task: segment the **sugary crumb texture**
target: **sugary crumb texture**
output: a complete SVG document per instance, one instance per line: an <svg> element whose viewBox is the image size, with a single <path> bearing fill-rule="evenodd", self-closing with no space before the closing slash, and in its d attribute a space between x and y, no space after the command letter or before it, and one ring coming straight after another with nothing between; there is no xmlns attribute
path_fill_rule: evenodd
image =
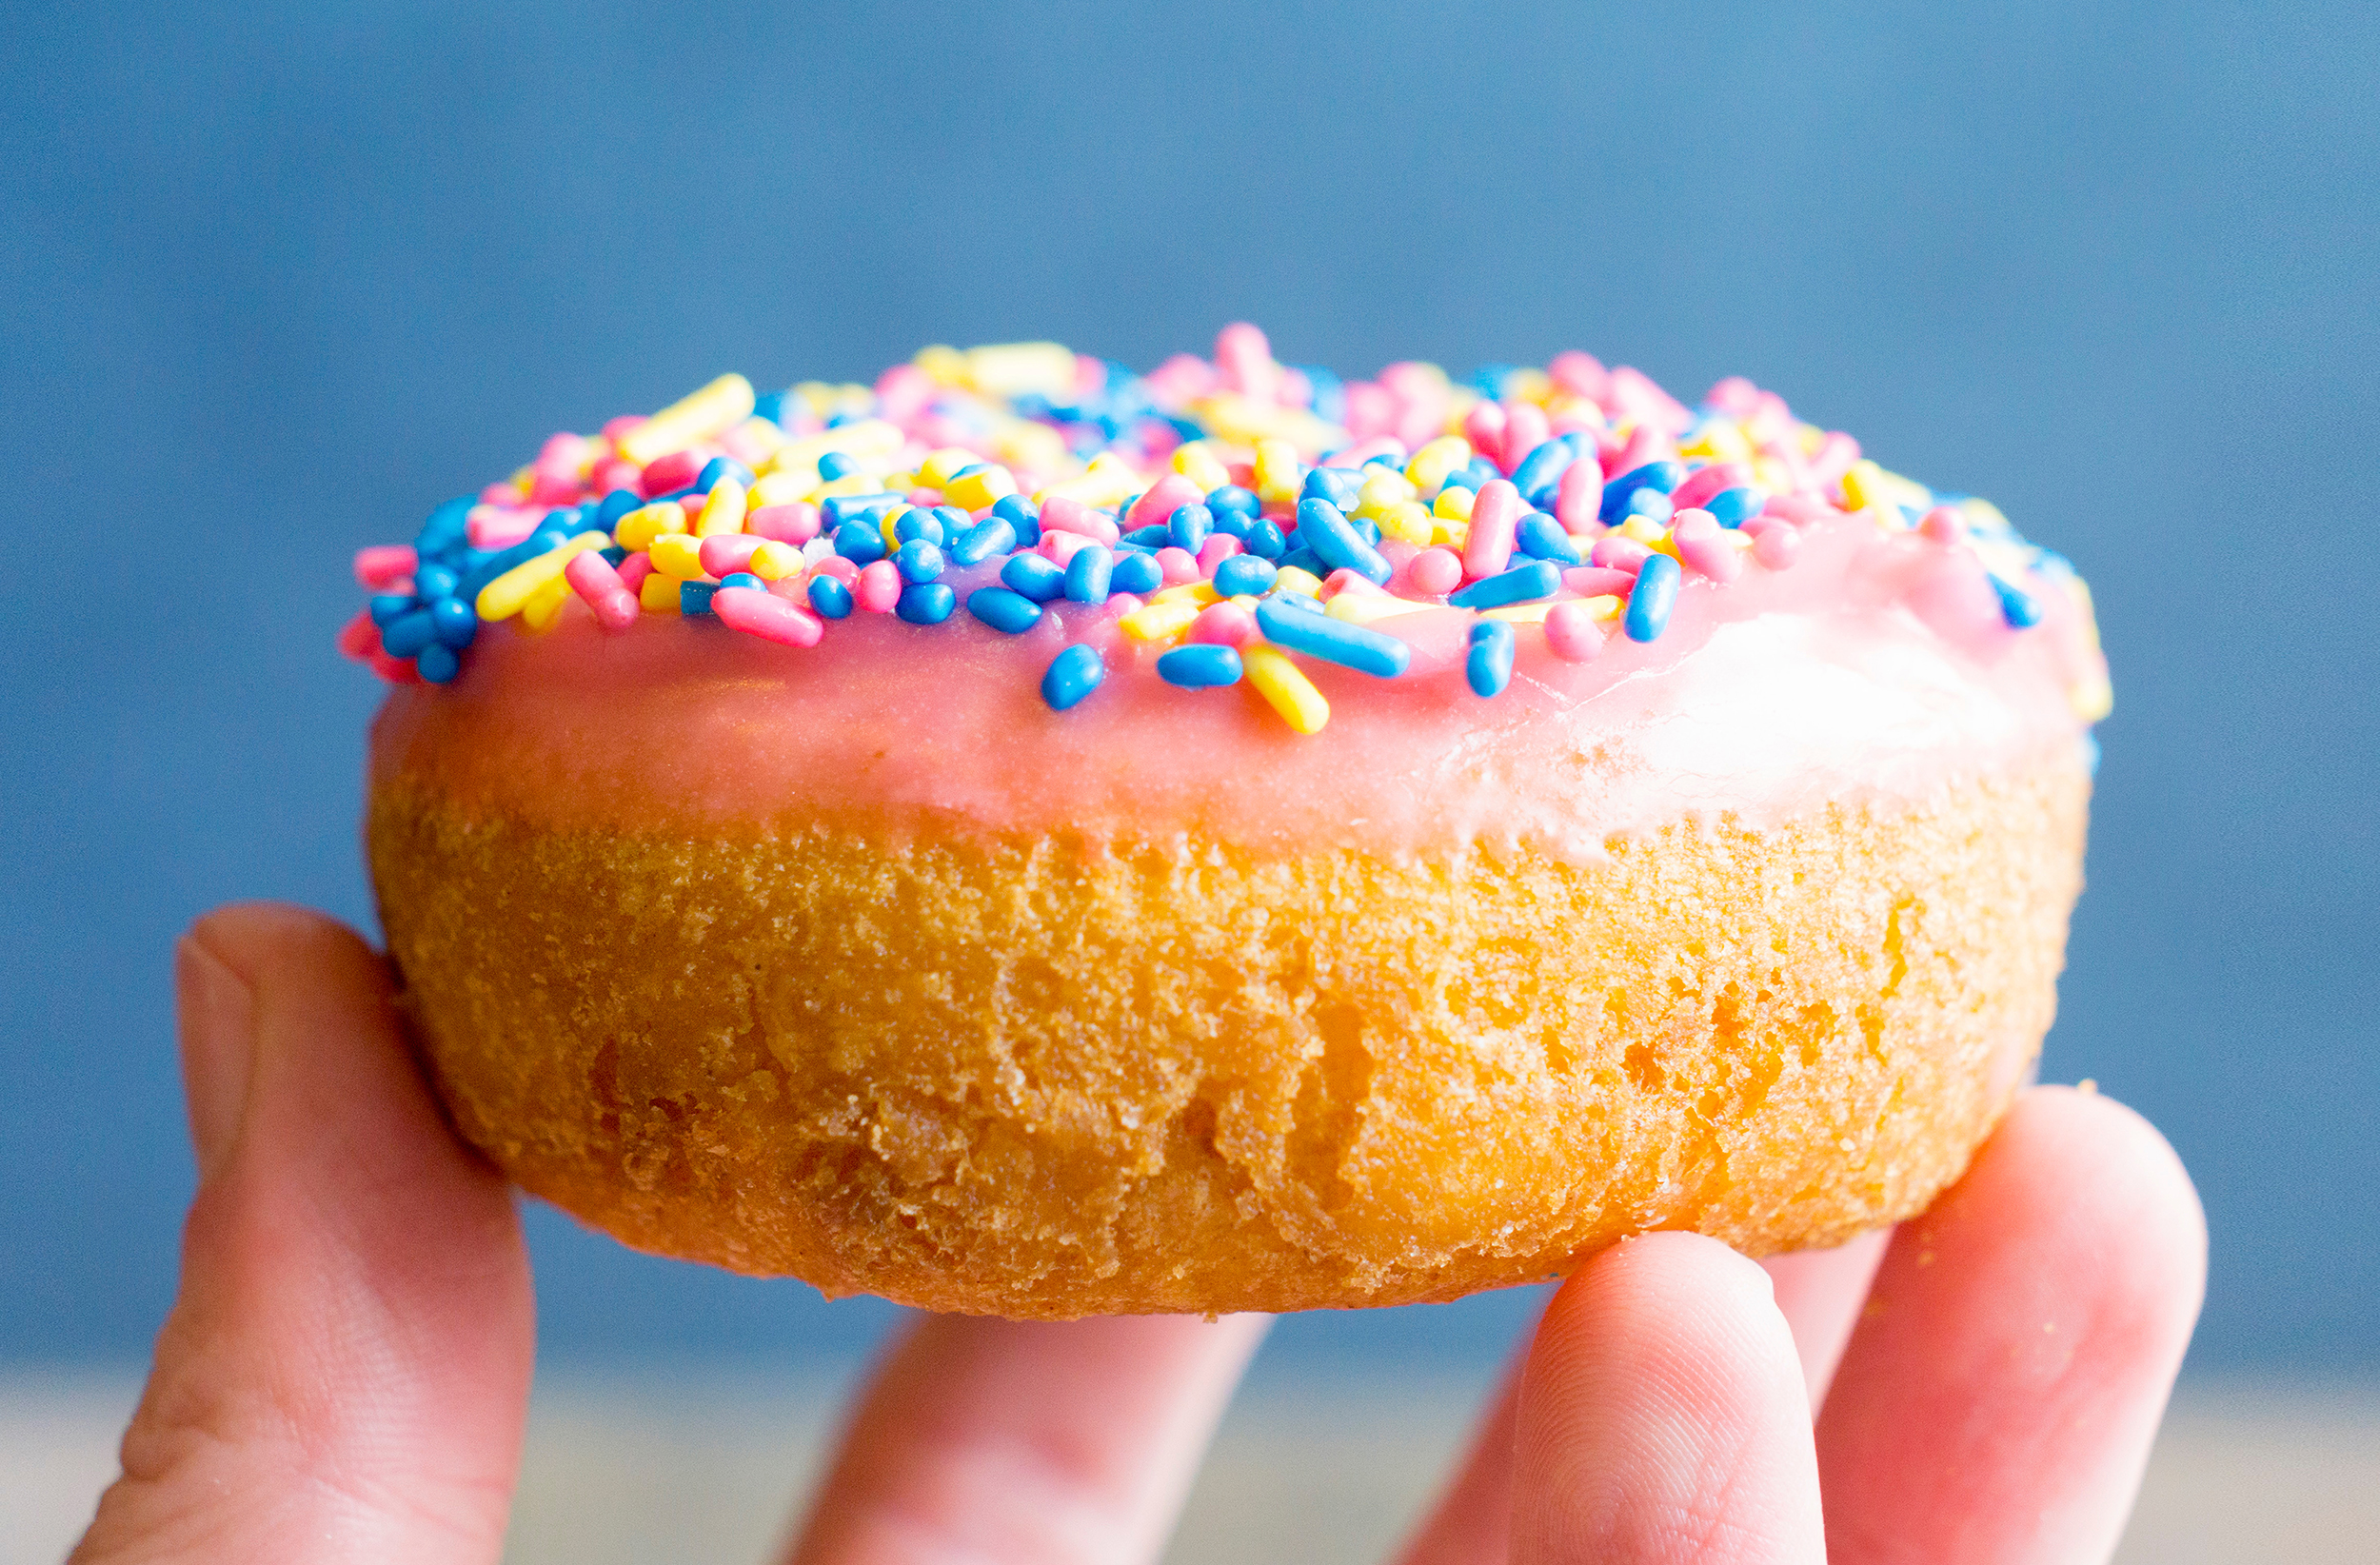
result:
<svg viewBox="0 0 2380 1565"><path fill-rule="evenodd" d="M1833 1243L1919 1211L1967 1165L2047 1030L2080 866L2089 781L2064 759L2011 777L1961 782L1921 808L1835 806L1767 831L1686 822L1610 844L1609 863L1585 867L1523 848L1402 863L1346 850L1267 860L1210 840L1121 845L895 832L882 822L830 821L738 838L548 829L462 806L403 776L375 786L367 836L385 924L429 1067L461 1132L523 1186L637 1248L945 1311L1055 1319L1107 1313L1271 1311L1436 1300L1552 1276L1629 1232L1689 1227L1755 1255Z"/></svg>

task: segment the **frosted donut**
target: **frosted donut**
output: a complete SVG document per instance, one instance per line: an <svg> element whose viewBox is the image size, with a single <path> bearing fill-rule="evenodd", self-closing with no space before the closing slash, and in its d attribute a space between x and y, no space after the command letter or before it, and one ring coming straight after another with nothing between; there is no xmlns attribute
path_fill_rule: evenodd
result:
<svg viewBox="0 0 2380 1565"><path fill-rule="evenodd" d="M374 600L342 642L396 683L372 729L367 842L385 930L428 1068L462 1134L524 1187L637 1248L942 1310L1030 1317L1409 1303L1549 1277L1630 1232L1687 1227L1755 1255L1833 1243L1919 1211L1961 1171L2010 1099L2051 1021L2108 683L2082 582L1983 503L1934 495L1738 380L1691 408L1581 354L1462 384L1413 364L1355 385L1277 364L1253 327L1231 327L1211 362L1180 356L1143 378L1045 344L924 353L868 387L806 385L760 400L733 377L658 415L551 440L531 468L433 514L417 544L358 560Z"/></svg>

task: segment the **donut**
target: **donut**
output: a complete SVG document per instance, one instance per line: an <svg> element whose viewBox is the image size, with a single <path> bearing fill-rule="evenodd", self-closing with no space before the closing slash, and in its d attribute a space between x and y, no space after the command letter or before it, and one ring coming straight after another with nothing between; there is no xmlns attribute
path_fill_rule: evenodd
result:
<svg viewBox="0 0 2380 1565"><path fill-rule="evenodd" d="M2108 684L2085 584L1983 500L1934 493L1739 377L1686 406L1642 373L1567 351L1540 370L1392 365L1366 382L1278 363L1261 331L1243 324L1143 375L1047 343L928 349L867 386L805 383L763 396L732 375L653 415L553 436L519 473L433 510L415 542L358 557L370 600L340 640L391 683L371 731L365 842L388 950L424 1062L460 1134L525 1189L637 1249L939 1310L1029 1318L1401 1304L1550 1278L1630 1233L1690 1228L1755 1255L1834 1244L1921 1211L1965 1166L2028 1072L2053 1017Z"/></svg>

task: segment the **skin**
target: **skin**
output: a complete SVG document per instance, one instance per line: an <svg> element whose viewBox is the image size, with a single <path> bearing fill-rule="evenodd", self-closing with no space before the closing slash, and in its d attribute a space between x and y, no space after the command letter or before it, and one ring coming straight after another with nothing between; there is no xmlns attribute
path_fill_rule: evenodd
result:
<svg viewBox="0 0 2380 1565"><path fill-rule="evenodd" d="M2023 1096L1966 1176L1923 1218L1835 1252L1755 1263L1693 1234L1649 1234L1590 1258L1562 1285L1483 1418L1469 1456L1400 1556L1402 1565L1557 1562L2076 1562L2107 1559L2115 1546L2201 1299L2206 1237L2194 1192L2167 1143L2132 1112L2092 1093L2042 1087ZM498 1561L519 1459L534 1349L530 1275L509 1191L448 1129L408 1054L385 965L352 932L305 910L259 905L218 910L195 926L176 953L182 1044L200 1187L187 1226L181 1287L111 1486L75 1561L384 1560L440 1565ZM1066 1565L1157 1560L1220 1411L1264 1330L1261 1318L1137 1317L1053 1324L932 1317L893 1346L851 1416L839 1459L784 1558L796 1565Z"/></svg>

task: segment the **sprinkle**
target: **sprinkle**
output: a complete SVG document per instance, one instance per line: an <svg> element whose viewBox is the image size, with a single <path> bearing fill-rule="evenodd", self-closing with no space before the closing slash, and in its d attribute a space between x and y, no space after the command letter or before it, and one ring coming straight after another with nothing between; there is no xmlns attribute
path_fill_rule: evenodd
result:
<svg viewBox="0 0 2380 1565"><path fill-rule="evenodd" d="M599 552L583 552L570 559L565 569L565 577L573 590L585 602L604 629L616 634L634 624L641 610L634 593L626 587L621 575Z"/></svg>
<svg viewBox="0 0 2380 1565"><path fill-rule="evenodd" d="M1449 602L1456 606L1485 609L1549 597L1562 589L1562 569L1555 561L1537 560L1473 583L1451 595Z"/></svg>
<svg viewBox="0 0 2380 1565"><path fill-rule="evenodd" d="M1326 700L1284 652L1259 643L1240 648L1246 680L1296 732L1307 735L1317 734L1327 724L1330 708Z"/></svg>
<svg viewBox="0 0 2380 1565"><path fill-rule="evenodd" d="M477 594L474 606L480 619L499 622L520 611L536 593L560 580L571 556L606 545L610 539L599 531L588 531L575 536L565 544L534 556L492 580Z"/></svg>
<svg viewBox="0 0 2380 1565"><path fill-rule="evenodd" d="M1064 596L1071 601L1092 604L1103 603L1110 594L1113 557L1105 545L1091 544L1079 548L1070 558L1064 571L1063 585Z"/></svg>
<svg viewBox="0 0 2380 1565"><path fill-rule="evenodd" d="M1653 554L1645 560L1628 603L1624 624L1629 639L1644 644L1657 639L1668 624L1676 599L1681 574L1677 562L1666 555Z"/></svg>
<svg viewBox="0 0 2380 1565"><path fill-rule="evenodd" d="M1002 568L1000 579L1006 587L1037 603L1045 603L1061 597L1064 592L1065 573L1042 557L1032 554L1019 554L1012 557Z"/></svg>
<svg viewBox="0 0 2380 1565"><path fill-rule="evenodd" d="M1606 635L1598 621L1616 616L1620 606L1618 598L1604 597L1582 601L1566 601L1551 606L1543 623L1547 644L1557 657L1571 663L1591 662L1604 647Z"/></svg>
<svg viewBox="0 0 2380 1565"><path fill-rule="evenodd" d="M621 439L617 447L626 460L649 465L698 441L710 438L751 415L756 401L751 384L742 375L726 374L644 422Z"/></svg>
<svg viewBox="0 0 2380 1565"><path fill-rule="evenodd" d="M354 569L358 582L367 588L376 591L386 590L414 576L418 562L416 549L409 545L379 545L359 550L354 559Z"/></svg>
<svg viewBox="0 0 2380 1565"><path fill-rule="evenodd" d="M1581 553L1553 515L1543 512L1533 512L1521 518L1517 529L1516 542L1519 551L1535 559L1551 561L1569 565L1583 564Z"/></svg>
<svg viewBox="0 0 2380 1565"><path fill-rule="evenodd" d="M1160 589L1165 584L1164 569L1154 553L1135 552L1120 556L1111 564L1110 591L1120 594L1148 594Z"/></svg>
<svg viewBox="0 0 2380 1565"><path fill-rule="evenodd" d="M1515 545L1521 506L1519 492L1512 483L1500 478L1487 484L1478 494L1468 519L1468 533L1462 556L1464 574L1467 579L1490 578L1505 570Z"/></svg>
<svg viewBox="0 0 2380 1565"><path fill-rule="evenodd" d="M805 647L816 645L824 636L824 624L818 616L763 590L723 584L710 600L711 611L731 628L783 645Z"/></svg>
<svg viewBox="0 0 2380 1565"><path fill-rule="evenodd" d="M1199 689L1224 686L1240 683L1243 674L1242 655L1231 645L1209 643L1179 646L1160 656L1155 668L1161 679L1178 687Z"/></svg>
<svg viewBox="0 0 2380 1565"><path fill-rule="evenodd" d="M913 585L935 582L946 567L943 554L936 544L921 537L908 540L894 554L892 562L903 581Z"/></svg>
<svg viewBox="0 0 2380 1565"><path fill-rule="evenodd" d="M1015 526L1003 519L993 517L972 526L950 544L948 551L951 563L962 567L973 566L996 555L1009 553L1017 545Z"/></svg>
<svg viewBox="0 0 2380 1565"><path fill-rule="evenodd" d="M1237 556L1219 563L1212 573L1216 592L1225 597L1260 595L1271 589L1280 572L1268 561L1253 556Z"/></svg>
<svg viewBox="0 0 2380 1565"><path fill-rule="evenodd" d="M1302 498L1298 506L1299 537L1329 568L1352 568L1377 584L1385 584L1394 573L1382 557L1357 533L1338 505L1326 498Z"/></svg>
<svg viewBox="0 0 2380 1565"><path fill-rule="evenodd" d="M955 609L955 591L940 582L913 583L902 588L895 604L895 612L902 622L919 625L938 624L948 619Z"/></svg>
<svg viewBox="0 0 2380 1565"><path fill-rule="evenodd" d="M970 592L965 604L974 617L996 629L1011 635L1021 634L1038 624L1042 614L1041 605L1032 599L1003 587L982 587Z"/></svg>
<svg viewBox="0 0 2380 1565"><path fill-rule="evenodd" d="M820 534L822 513L816 505L803 501L754 508L746 514L744 525L747 533L795 545L805 544Z"/></svg>
<svg viewBox="0 0 2380 1565"><path fill-rule="evenodd" d="M1998 598L2005 622L2012 627L2026 628L2039 623L2043 612L2039 600L1993 572L1989 579Z"/></svg>
<svg viewBox="0 0 2380 1565"><path fill-rule="evenodd" d="M638 590L641 608L644 612L674 615L682 613L681 583L655 569L645 576Z"/></svg>
<svg viewBox="0 0 2380 1565"><path fill-rule="evenodd" d="M1512 675L1516 638L1510 624L1495 620L1482 620L1471 626L1465 663L1466 680L1473 692L1486 699L1500 694L1508 685Z"/></svg>
<svg viewBox="0 0 2380 1565"><path fill-rule="evenodd" d="M697 581L681 581L678 584L681 615L689 616L709 616L712 612L712 600L719 588L719 584Z"/></svg>
<svg viewBox="0 0 2380 1565"><path fill-rule="evenodd" d="M1096 648L1086 644L1075 644L1061 650L1049 665L1041 683L1041 693L1045 703L1054 710L1063 712L1075 706L1104 682L1107 671Z"/></svg>
<svg viewBox="0 0 2380 1565"><path fill-rule="evenodd" d="M1679 562L1704 577L1720 584L1733 581L1742 571L1742 560L1729 533L1711 512L1696 507L1679 511L1672 526L1671 540Z"/></svg>
<svg viewBox="0 0 2380 1565"><path fill-rule="evenodd" d="M841 620L850 616L855 606L853 593L848 585L832 576L821 575L810 580L807 588L807 598L812 608L826 619Z"/></svg>
<svg viewBox="0 0 2380 1565"><path fill-rule="evenodd" d="M900 572L891 562L881 560L863 567L853 589L854 603L860 609L874 613L890 613L897 606L903 584Z"/></svg>
<svg viewBox="0 0 2380 1565"><path fill-rule="evenodd" d="M1279 599L1269 598L1259 603L1256 610L1257 625L1267 640L1284 648L1385 679L1403 674L1411 663L1412 646L1397 638L1296 607Z"/></svg>
<svg viewBox="0 0 2380 1565"><path fill-rule="evenodd" d="M1216 603L1201 608L1189 628L1186 639L1194 643L1221 644L1243 647L1258 639L1259 631L1253 615L1236 603Z"/></svg>
<svg viewBox="0 0 2380 1565"><path fill-rule="evenodd" d="M1151 642L1170 640L1187 630L1202 612L1201 606L1192 600L1178 599L1170 601L1150 603L1122 616L1118 622L1121 629L1135 640Z"/></svg>

